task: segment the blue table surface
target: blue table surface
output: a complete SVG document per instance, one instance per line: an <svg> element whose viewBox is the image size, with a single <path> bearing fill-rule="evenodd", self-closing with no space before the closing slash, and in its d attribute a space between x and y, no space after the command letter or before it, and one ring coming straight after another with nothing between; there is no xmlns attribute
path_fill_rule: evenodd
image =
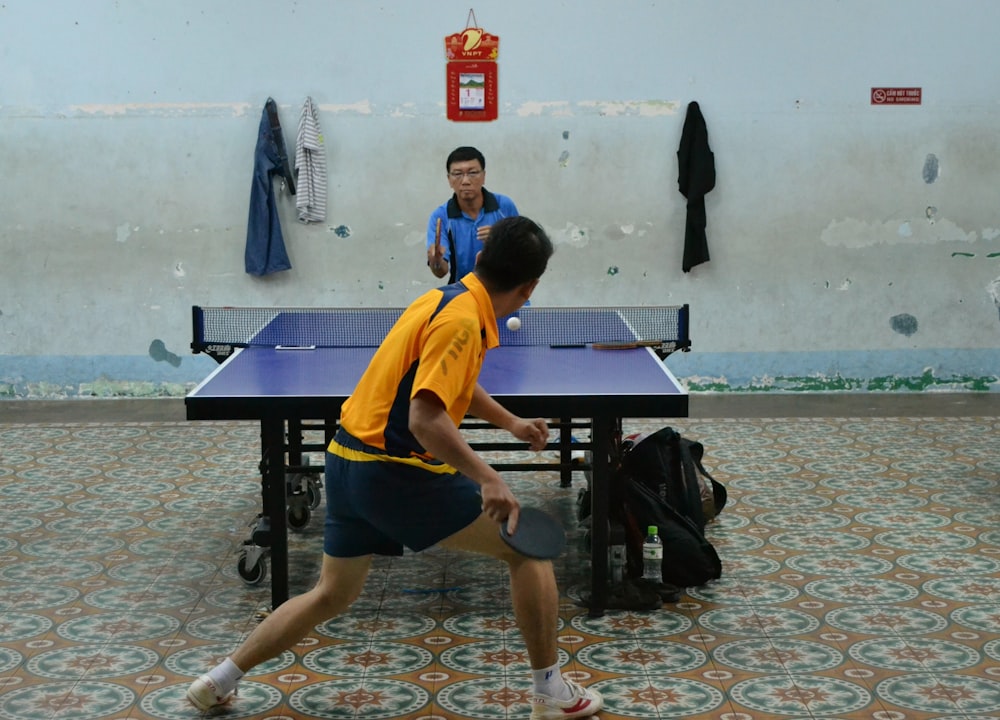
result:
<svg viewBox="0 0 1000 720"><path fill-rule="evenodd" d="M687 393L669 370L650 349L596 350L591 347L553 348L546 346L502 346L487 352L479 382L493 397L576 396L593 397L683 395ZM350 394L374 353L375 348L327 348L284 350L253 346L238 351L189 394L188 398L345 398Z"/></svg>
<svg viewBox="0 0 1000 720"><path fill-rule="evenodd" d="M281 311L253 334L250 344L257 346L296 345L313 345L331 347L359 347L379 345L403 310L398 308L355 309L296 311ZM627 320L614 310L562 308L533 308L523 308L514 314L523 319L521 327L517 332L506 328L505 318L500 318L498 324L501 346L542 345L604 342L629 342L636 337Z"/></svg>

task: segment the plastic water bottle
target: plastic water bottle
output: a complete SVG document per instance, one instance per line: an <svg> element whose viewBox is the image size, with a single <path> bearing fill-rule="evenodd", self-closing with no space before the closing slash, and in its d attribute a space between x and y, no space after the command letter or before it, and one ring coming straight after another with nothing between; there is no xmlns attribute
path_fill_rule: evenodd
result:
<svg viewBox="0 0 1000 720"><path fill-rule="evenodd" d="M662 542L658 534L658 526L652 525L647 527L647 535L643 543L642 553L643 557L643 579L655 583L662 583L662 572L663 550Z"/></svg>

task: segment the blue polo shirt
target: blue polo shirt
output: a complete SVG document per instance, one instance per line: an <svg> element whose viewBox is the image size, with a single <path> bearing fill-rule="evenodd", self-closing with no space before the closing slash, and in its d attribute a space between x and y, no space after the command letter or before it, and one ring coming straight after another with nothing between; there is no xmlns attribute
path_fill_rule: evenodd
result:
<svg viewBox="0 0 1000 720"><path fill-rule="evenodd" d="M434 245L437 220L441 219L441 241L444 257L451 264L451 282L463 277L474 269L476 256L483 247L477 236L478 227L490 226L502 218L520 215L513 201L507 196L490 192L482 188L484 203L477 218L472 218L462 212L455 196L433 211L428 221L427 238L427 249ZM452 261L453 250L458 263Z"/></svg>

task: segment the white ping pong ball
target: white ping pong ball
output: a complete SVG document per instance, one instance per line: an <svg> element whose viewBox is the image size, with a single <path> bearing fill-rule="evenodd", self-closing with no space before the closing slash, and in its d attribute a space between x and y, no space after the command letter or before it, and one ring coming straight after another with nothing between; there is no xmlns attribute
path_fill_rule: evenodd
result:
<svg viewBox="0 0 1000 720"><path fill-rule="evenodd" d="M506 321L507 328L511 331L516 331L520 329L521 323L519 317L511 317Z"/></svg>

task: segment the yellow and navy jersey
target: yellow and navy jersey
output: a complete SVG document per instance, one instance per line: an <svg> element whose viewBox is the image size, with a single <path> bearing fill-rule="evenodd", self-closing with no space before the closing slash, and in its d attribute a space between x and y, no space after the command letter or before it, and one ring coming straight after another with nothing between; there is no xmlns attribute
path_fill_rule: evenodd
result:
<svg viewBox="0 0 1000 720"><path fill-rule="evenodd" d="M486 289L474 274L468 274L460 282L427 292L408 307L390 331L376 352L354 391L341 408L341 427L381 459L400 460L415 458L435 462L408 429L410 400L421 390L433 392L441 401L457 428L468 411L486 350L499 344L496 320L491 300ZM339 452L332 442L330 451Z"/></svg>

